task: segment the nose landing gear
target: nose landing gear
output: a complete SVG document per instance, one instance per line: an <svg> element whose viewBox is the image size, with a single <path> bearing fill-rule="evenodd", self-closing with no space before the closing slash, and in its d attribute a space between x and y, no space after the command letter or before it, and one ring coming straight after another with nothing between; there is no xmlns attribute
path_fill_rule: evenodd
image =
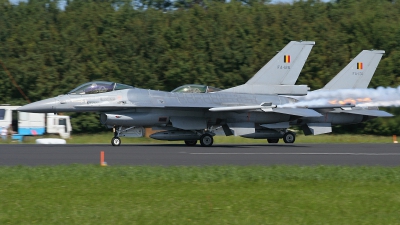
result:
<svg viewBox="0 0 400 225"><path fill-rule="evenodd" d="M112 147L113 146L120 146L121 144L121 138L120 140L119 136L121 132L122 127L120 126L119 128L115 128L114 126L113 130L114 132L114 136L111 140Z"/></svg>
<svg viewBox="0 0 400 225"><path fill-rule="evenodd" d="M111 140L111 144L114 146L120 146L121 145L121 141L119 137L113 137Z"/></svg>

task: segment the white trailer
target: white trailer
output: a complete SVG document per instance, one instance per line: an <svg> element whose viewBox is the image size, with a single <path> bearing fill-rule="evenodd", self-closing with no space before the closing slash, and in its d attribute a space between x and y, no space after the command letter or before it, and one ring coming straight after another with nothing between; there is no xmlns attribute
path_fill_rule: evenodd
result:
<svg viewBox="0 0 400 225"><path fill-rule="evenodd" d="M22 141L24 136L31 136L42 135L46 133L53 134L59 134L61 138L69 138L71 133L72 129L69 116L56 115L49 113L36 113L18 112L17 109L21 106L0 105L0 128L11 126L13 131L12 139Z"/></svg>

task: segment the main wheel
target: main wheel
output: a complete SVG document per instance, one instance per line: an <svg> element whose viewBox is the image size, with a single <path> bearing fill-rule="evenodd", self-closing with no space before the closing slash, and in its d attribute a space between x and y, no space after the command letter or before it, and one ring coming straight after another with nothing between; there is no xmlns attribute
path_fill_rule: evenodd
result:
<svg viewBox="0 0 400 225"><path fill-rule="evenodd" d="M213 142L213 138L212 135L211 135L207 133L205 134L203 134L200 138L200 142L203 147L208 147L212 146Z"/></svg>
<svg viewBox="0 0 400 225"><path fill-rule="evenodd" d="M197 144L197 140L186 140L184 141L187 146L195 146Z"/></svg>
<svg viewBox="0 0 400 225"><path fill-rule="evenodd" d="M278 143L279 142L279 138L269 138L267 139L268 143Z"/></svg>
<svg viewBox="0 0 400 225"><path fill-rule="evenodd" d="M114 146L120 146L121 142L120 138L118 137L113 137L111 140L111 144Z"/></svg>
<svg viewBox="0 0 400 225"><path fill-rule="evenodd" d="M286 143L294 143L295 141L295 133L288 131L290 132L286 132L283 137L283 141Z"/></svg>

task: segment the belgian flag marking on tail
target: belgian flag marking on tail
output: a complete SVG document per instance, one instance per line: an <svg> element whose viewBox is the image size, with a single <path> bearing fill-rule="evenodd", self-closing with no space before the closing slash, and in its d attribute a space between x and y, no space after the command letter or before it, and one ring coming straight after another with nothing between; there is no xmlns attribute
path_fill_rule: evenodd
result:
<svg viewBox="0 0 400 225"><path fill-rule="evenodd" d="M358 62L357 64L357 68L358 70L362 70L363 68L363 63L362 62Z"/></svg>
<svg viewBox="0 0 400 225"><path fill-rule="evenodd" d="M284 63L290 63L290 55L284 55Z"/></svg>

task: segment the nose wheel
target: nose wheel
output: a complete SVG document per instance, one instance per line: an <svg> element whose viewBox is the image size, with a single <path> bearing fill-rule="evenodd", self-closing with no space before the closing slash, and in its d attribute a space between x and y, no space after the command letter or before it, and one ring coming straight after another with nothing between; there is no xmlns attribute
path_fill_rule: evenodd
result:
<svg viewBox="0 0 400 225"><path fill-rule="evenodd" d="M111 140L111 144L114 146L120 146L121 145L121 141L119 137L113 137Z"/></svg>

